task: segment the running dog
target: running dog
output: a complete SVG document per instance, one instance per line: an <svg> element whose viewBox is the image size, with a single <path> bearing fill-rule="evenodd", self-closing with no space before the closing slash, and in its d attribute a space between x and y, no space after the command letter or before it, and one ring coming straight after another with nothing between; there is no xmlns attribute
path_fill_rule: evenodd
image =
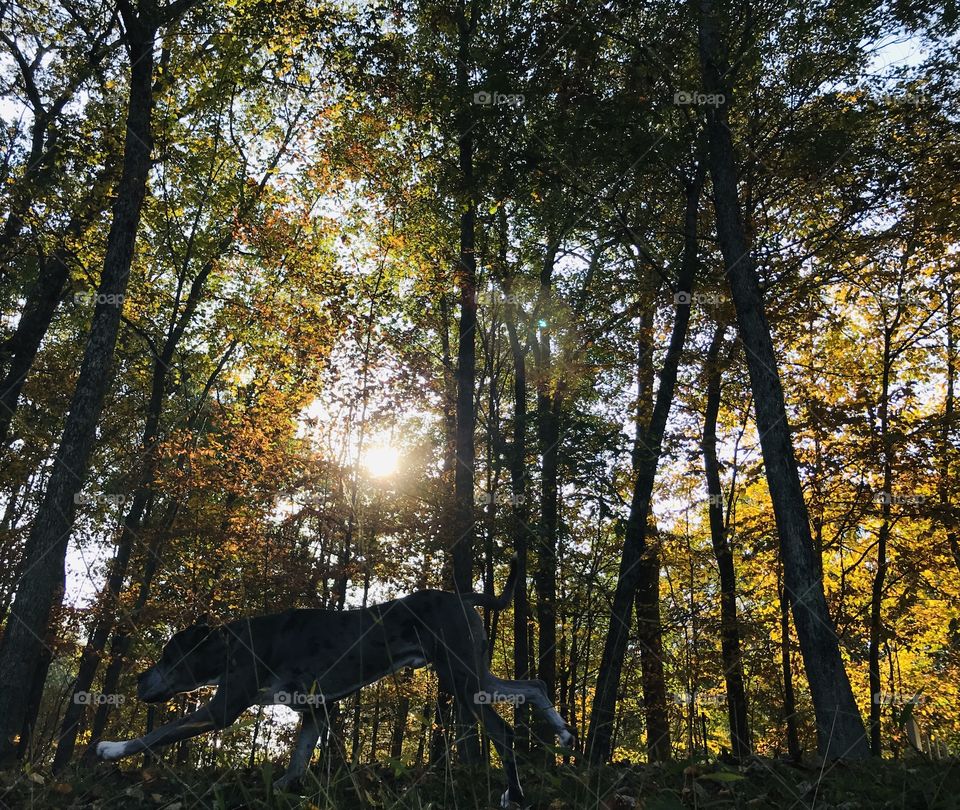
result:
<svg viewBox="0 0 960 810"><path fill-rule="evenodd" d="M210 685L218 688L211 700L194 712L138 738L126 741L97 743L96 754L108 762L157 748L233 724L244 710L255 705L286 704L302 716L289 767L276 786L283 788L298 784L327 725L327 705L403 668L435 667L441 689L453 695L462 716L474 716L484 724L505 768L508 785L500 805L523 802L513 748L513 729L493 708L494 701L525 702L540 710L564 746L574 744L570 728L551 703L542 680L503 680L491 674L486 663L486 635L475 605L501 611L511 603L517 577L515 558L502 596L427 590L359 610L292 609L276 614L240 619L212 628L202 621L175 634L165 646L158 662L138 676L137 697L147 703L163 703L176 695Z"/></svg>

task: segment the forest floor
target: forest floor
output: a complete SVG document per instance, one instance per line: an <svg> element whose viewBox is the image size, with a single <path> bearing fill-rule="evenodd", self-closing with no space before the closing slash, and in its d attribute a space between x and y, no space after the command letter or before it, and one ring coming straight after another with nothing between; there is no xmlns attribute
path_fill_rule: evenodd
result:
<svg viewBox="0 0 960 810"><path fill-rule="evenodd" d="M593 771L561 766L547 770L526 766L521 771L527 797L525 806L542 810L670 810L684 808L780 808L784 810L854 810L874 808L938 808L960 810L960 760L930 762L919 759L819 766L813 763L799 765L757 757L741 768L717 763L609 766ZM301 796L273 790L271 766L258 769L173 769L160 765L141 770L111 765L68 773L55 780L41 773L26 774L0 773L0 809L35 808L197 810L212 808L219 810L357 810L364 808L407 810L475 810L498 807L503 787L502 773L495 768L412 769L395 762L330 773L315 765Z"/></svg>

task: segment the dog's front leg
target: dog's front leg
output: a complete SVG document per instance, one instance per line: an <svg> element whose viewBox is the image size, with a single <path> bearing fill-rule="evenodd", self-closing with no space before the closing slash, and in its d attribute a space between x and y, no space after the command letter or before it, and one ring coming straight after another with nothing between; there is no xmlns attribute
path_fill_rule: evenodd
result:
<svg viewBox="0 0 960 810"><path fill-rule="evenodd" d="M211 712L209 704L192 713L163 726L141 737L126 741L103 741L97 744L96 749L97 756L102 760L111 761L168 745L174 742L201 734L216 728L217 724Z"/></svg>
<svg viewBox="0 0 960 810"><path fill-rule="evenodd" d="M126 741L105 741L98 743L95 750L100 759L110 761L163 747L175 742L229 726L255 699L256 689L237 688L242 685L237 678L229 688L221 686L211 700L194 712L159 728L141 737Z"/></svg>

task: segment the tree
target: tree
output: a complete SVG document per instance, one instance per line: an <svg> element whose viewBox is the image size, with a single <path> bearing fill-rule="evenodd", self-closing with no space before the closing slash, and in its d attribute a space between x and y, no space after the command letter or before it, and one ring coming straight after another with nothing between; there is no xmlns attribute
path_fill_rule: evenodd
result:
<svg viewBox="0 0 960 810"><path fill-rule="evenodd" d="M747 357L764 462L780 538L787 592L789 596L817 717L818 749L824 758L861 758L868 753L863 723L842 661L838 641L827 606L812 543L808 515L794 455L782 386L777 371L777 359L764 309L756 269L744 227L738 195L734 147L727 112L731 89L724 77L728 75L717 7L712 0L700 0L698 11L700 53L705 91L721 101L707 112L711 175L718 237L735 306L740 335Z"/></svg>
<svg viewBox="0 0 960 810"><path fill-rule="evenodd" d="M590 722L587 750L591 764L602 764L609 755L615 705L630 625L629 617L643 568L641 562L646 552L646 538L654 484L666 425L673 398L681 356L689 325L691 297L698 266L697 226L704 169L702 163L686 178L682 253L676 277L674 322L669 345L660 373L656 400L649 422L638 445L635 480L608 632L605 641Z"/></svg>
<svg viewBox="0 0 960 810"><path fill-rule="evenodd" d="M154 101L154 52L158 30L174 22L188 10L193 0L178 0L173 5L158 7L148 2L137 8L121 3L121 14L126 29L125 40L130 61L127 127L122 167L95 309L80 372L44 501L34 520L27 546L26 562L0 648L0 675L8 686L0 700L0 759L9 759L14 753L13 736L19 732L25 708L23 701L51 610L61 597L64 585L64 561L75 510L75 495L86 474L97 425L111 375L112 360L149 171L152 142L151 118Z"/></svg>

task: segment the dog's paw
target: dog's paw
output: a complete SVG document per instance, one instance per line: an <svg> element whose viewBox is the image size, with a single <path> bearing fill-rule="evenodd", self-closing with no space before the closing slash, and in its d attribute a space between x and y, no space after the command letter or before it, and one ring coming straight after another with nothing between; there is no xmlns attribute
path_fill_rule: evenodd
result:
<svg viewBox="0 0 960 810"><path fill-rule="evenodd" d="M115 742L105 741L96 744L96 753L98 758L105 761L113 761L123 757L126 746L125 742Z"/></svg>
<svg viewBox="0 0 960 810"><path fill-rule="evenodd" d="M559 730L557 735L560 743L562 745L569 748L573 748L576 742L576 738L569 728L564 728Z"/></svg>

